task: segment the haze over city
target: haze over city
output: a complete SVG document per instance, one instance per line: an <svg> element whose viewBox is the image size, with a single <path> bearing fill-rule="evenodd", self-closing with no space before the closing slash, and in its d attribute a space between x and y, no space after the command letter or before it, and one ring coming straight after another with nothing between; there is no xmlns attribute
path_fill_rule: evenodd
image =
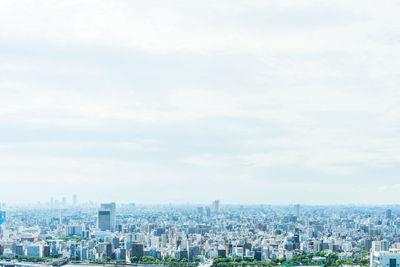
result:
<svg viewBox="0 0 400 267"><path fill-rule="evenodd" d="M400 121L399 66L399 1L386 1L381 4L371 1L174 1L23 1L17 0L0 2L0 202L15 203L47 202L52 196L59 199L78 194L81 201L154 204L159 203L210 203L215 199L234 204L399 204Z"/></svg>

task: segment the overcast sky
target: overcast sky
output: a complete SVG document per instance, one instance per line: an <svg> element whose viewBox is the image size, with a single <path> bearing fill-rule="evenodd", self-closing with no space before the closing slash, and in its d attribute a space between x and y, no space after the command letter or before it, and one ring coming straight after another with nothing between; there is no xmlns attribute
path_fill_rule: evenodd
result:
<svg viewBox="0 0 400 267"><path fill-rule="evenodd" d="M306 204L336 204L340 203L373 204L400 203L400 1L320 1L244 0L158 1L104 0L81 1L2 0L0 7L0 202L46 201L52 196L59 199L76 193L80 201L89 200L146 203L207 203L220 198L221 203Z"/></svg>

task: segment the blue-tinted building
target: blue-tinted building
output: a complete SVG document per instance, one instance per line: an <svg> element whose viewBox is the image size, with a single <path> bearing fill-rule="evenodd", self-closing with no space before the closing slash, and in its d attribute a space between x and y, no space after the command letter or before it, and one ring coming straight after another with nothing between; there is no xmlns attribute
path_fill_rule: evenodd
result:
<svg viewBox="0 0 400 267"><path fill-rule="evenodd" d="M4 223L6 219L6 212L5 211L1 211L0 209L0 225Z"/></svg>

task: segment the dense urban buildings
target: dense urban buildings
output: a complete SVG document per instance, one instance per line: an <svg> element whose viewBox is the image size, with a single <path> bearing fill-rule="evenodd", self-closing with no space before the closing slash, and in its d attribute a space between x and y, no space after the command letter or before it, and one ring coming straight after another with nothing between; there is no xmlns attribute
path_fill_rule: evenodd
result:
<svg viewBox="0 0 400 267"><path fill-rule="evenodd" d="M51 263L60 264L67 262L123 263L127 264L144 263L154 263L170 265L182 264L195 265L207 262L216 266L246 265L249 261L254 265L322 265L328 266L351 265L378 267L398 267L400 263L400 207L328 206L307 206L301 205L281 206L259 205L252 206L238 205L221 205L217 199L208 205L176 205L142 206L131 203L127 204L105 203L78 203L75 195L70 205L64 200L59 201L52 199L45 205L25 207L15 206L7 206L7 212L0 210L0 260L47 261Z"/></svg>

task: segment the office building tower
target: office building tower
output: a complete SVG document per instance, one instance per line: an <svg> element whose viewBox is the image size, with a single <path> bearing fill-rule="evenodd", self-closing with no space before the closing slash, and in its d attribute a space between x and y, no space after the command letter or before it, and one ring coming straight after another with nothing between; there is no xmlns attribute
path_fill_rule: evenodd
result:
<svg viewBox="0 0 400 267"><path fill-rule="evenodd" d="M132 243L131 246L131 257L134 257L135 256L139 258L143 257L144 253L144 245L142 244L136 243Z"/></svg>
<svg viewBox="0 0 400 267"><path fill-rule="evenodd" d="M214 213L218 213L219 212L219 208L220 202L219 200L215 200L214 202L213 200L212 207L211 211Z"/></svg>
<svg viewBox="0 0 400 267"><path fill-rule="evenodd" d="M383 240L379 242L381 242L381 251L389 251L389 241L387 240Z"/></svg>
<svg viewBox="0 0 400 267"><path fill-rule="evenodd" d="M226 258L227 254L226 256L226 250L221 248L222 249L218 249L217 251L218 255L218 257L225 258Z"/></svg>
<svg viewBox="0 0 400 267"><path fill-rule="evenodd" d="M372 246L372 240L370 239L366 239L364 243L364 248L367 252L371 250Z"/></svg>
<svg viewBox="0 0 400 267"><path fill-rule="evenodd" d="M50 257L51 255L51 251L50 246L46 245L43 247L43 257Z"/></svg>
<svg viewBox="0 0 400 267"><path fill-rule="evenodd" d="M390 220L392 217L392 210L391 209L387 209L386 212L386 219Z"/></svg>
<svg viewBox="0 0 400 267"><path fill-rule="evenodd" d="M197 211L200 216L203 216L204 214L204 208L203 207L199 207L198 206Z"/></svg>
<svg viewBox="0 0 400 267"><path fill-rule="evenodd" d="M111 211L107 210L99 210L98 213L98 228L103 231L111 231Z"/></svg>
<svg viewBox="0 0 400 267"><path fill-rule="evenodd" d="M106 257L111 257L113 252L112 245L111 243L107 243L105 246L105 251Z"/></svg>
<svg viewBox="0 0 400 267"><path fill-rule="evenodd" d="M66 235L69 236L82 236L83 231L83 227L81 226L67 226L66 229Z"/></svg>
<svg viewBox="0 0 400 267"><path fill-rule="evenodd" d="M126 260L127 253L125 248L121 248L120 251L119 255L119 259L124 260Z"/></svg>
<svg viewBox="0 0 400 267"><path fill-rule="evenodd" d="M114 203L109 203L105 204L101 204L101 206L98 212L98 228L103 231L115 231L116 219L116 204Z"/></svg>
<svg viewBox="0 0 400 267"><path fill-rule="evenodd" d="M5 211L1 211L0 209L0 225L4 223L6 220L6 212Z"/></svg>
<svg viewBox="0 0 400 267"><path fill-rule="evenodd" d="M25 254L25 253L23 245L16 245L15 250L15 254L19 256L24 256Z"/></svg>
<svg viewBox="0 0 400 267"><path fill-rule="evenodd" d="M117 237L113 237L112 239L112 243L115 250L116 249L120 247L120 239Z"/></svg>
<svg viewBox="0 0 400 267"><path fill-rule="evenodd" d="M211 211L210 207L206 207L205 210L206 208L206 216L209 217L211 216Z"/></svg>
<svg viewBox="0 0 400 267"><path fill-rule="evenodd" d="M88 247L82 247L80 253L80 259L83 260L87 260L88 258Z"/></svg>
<svg viewBox="0 0 400 267"><path fill-rule="evenodd" d="M42 247L39 245L28 245L27 248L27 256L36 257L41 257L42 255Z"/></svg>
<svg viewBox="0 0 400 267"><path fill-rule="evenodd" d="M188 257L190 261L195 261L196 258L199 254L200 256L200 247L198 246L190 246L188 249Z"/></svg>
<svg viewBox="0 0 400 267"><path fill-rule="evenodd" d="M179 257L180 259L184 258L188 259L188 253L187 249L183 249L181 248L179 252Z"/></svg>
<svg viewBox="0 0 400 267"><path fill-rule="evenodd" d="M296 217L300 217L300 206L301 205L297 204L295 206L295 213Z"/></svg>
<svg viewBox="0 0 400 267"><path fill-rule="evenodd" d="M381 242L379 241L372 241L371 246L372 247L371 250L374 251L378 251L378 252L382 250L381 247Z"/></svg>

